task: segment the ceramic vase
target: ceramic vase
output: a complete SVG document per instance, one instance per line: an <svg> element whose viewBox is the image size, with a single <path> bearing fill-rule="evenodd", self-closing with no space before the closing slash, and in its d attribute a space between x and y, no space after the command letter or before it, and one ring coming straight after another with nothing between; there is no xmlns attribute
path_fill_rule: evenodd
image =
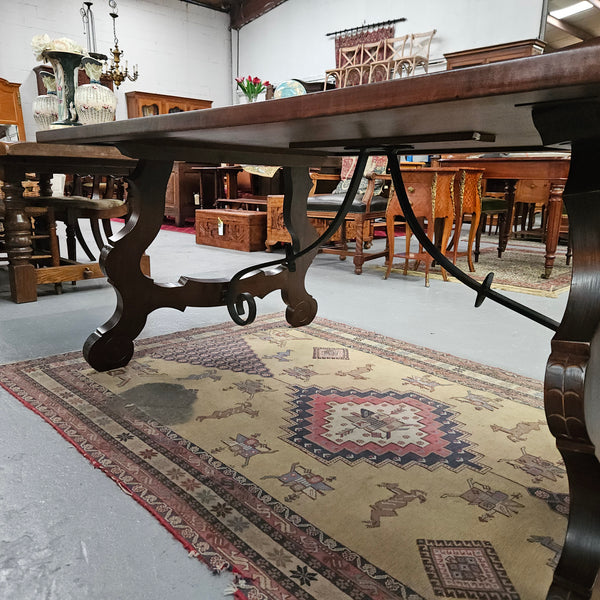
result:
<svg viewBox="0 0 600 600"><path fill-rule="evenodd" d="M58 119L58 100L56 92L56 83L54 74L46 71L41 71L40 75L47 92L47 94L36 97L33 102L33 117L38 129L43 130L49 129L52 124Z"/></svg>
<svg viewBox="0 0 600 600"><path fill-rule="evenodd" d="M82 66L90 79L90 83L78 86L75 92L75 106L80 123L84 125L90 124L107 122L115 120L117 102L117 98L113 91L100 83L100 79L102 70L102 62L92 57L85 57L82 61Z"/></svg>
<svg viewBox="0 0 600 600"><path fill-rule="evenodd" d="M72 52L58 51L48 51L43 52L43 57L49 60L53 68L56 81L56 88L58 103L58 120L51 124L51 128L80 125L75 108L74 100L74 96L77 83L76 71L80 66L82 58L82 54Z"/></svg>

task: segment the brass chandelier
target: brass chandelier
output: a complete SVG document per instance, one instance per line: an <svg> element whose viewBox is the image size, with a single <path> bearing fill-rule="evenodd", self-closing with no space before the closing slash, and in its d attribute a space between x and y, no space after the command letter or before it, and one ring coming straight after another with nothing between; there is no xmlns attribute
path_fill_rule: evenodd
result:
<svg viewBox="0 0 600 600"><path fill-rule="evenodd" d="M125 52L119 49L116 31L116 20L118 16L118 9L116 0L107 0L111 11L109 14L113 21L113 26L114 48L109 49L113 56L110 60L110 64L107 63L107 55L96 53L96 39L94 19L93 13L91 9L93 2L85 1L80 11L84 25L84 33L87 37L87 45L88 53L93 57L103 61L105 65L105 69L103 76L112 80L117 89L125 80L133 81L137 80L139 74L137 65L134 65L130 74L126 60L124 71L121 65L121 57Z"/></svg>

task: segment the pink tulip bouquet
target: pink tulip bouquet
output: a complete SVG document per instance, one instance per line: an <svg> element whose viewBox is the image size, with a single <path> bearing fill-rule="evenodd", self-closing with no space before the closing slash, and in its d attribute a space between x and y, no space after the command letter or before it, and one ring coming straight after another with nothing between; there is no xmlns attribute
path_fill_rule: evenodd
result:
<svg viewBox="0 0 600 600"><path fill-rule="evenodd" d="M254 102L260 93L266 90L266 87L270 85L269 81L261 81L261 78L248 76L247 78L240 77L235 79L238 86L247 98L249 102Z"/></svg>

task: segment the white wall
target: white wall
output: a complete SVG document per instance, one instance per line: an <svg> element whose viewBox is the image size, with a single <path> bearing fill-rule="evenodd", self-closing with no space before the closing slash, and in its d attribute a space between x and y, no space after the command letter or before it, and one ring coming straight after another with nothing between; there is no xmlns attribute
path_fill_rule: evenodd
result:
<svg viewBox="0 0 600 600"><path fill-rule="evenodd" d="M239 67L237 63L237 53L234 47L233 62L234 75L253 75L276 83L293 78L308 80L323 80L326 70L335 66L334 36L326 37L327 33L406 16L406 21L395 25L396 35L437 30L432 42L430 59L443 59L444 53L508 42L536 38L540 35L544 0L371 0L288 0L262 17L239 30ZM237 34L233 31L235 47Z"/></svg>
<svg viewBox="0 0 600 600"><path fill-rule="evenodd" d="M170 94L212 100L214 106L231 105L231 50L228 14L223 13L174 0L118 0L117 34L120 49L126 51L122 59L139 65L139 79L134 82L125 81L117 91L118 100L117 119L127 119L124 93L133 90ZM47 33L51 38L68 37L86 47L83 23L79 12L84 3L80 0L0 0L2 31L0 38L0 77L22 84L20 89L27 139L34 141L36 128L32 116L31 104L37 93L37 87L33 68L38 65L30 45L33 35ZM96 27L97 51L107 54L113 45L112 22L107 0L96 0L92 7Z"/></svg>

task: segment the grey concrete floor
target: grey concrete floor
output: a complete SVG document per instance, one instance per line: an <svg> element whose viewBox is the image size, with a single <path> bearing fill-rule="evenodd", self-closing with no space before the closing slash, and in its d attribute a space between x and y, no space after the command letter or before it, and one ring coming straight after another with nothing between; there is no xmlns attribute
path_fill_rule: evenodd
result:
<svg viewBox="0 0 600 600"><path fill-rule="evenodd" d="M230 575L213 576L198 560L188 557L186 550L148 513L102 473L94 469L67 441L5 391L0 389L0 600L161 600L167 598L182 600L215 600L222 597ZM355 276L351 259L341 263L337 256L319 255L308 273L307 290L318 300L320 316L542 380L552 332L488 300L478 309L473 308L475 294L462 285L435 280L425 289L422 279L394 275L385 282L375 266L384 264L382 259L366 264L363 275ZM115 291L103 280L80 282L74 287L66 283L63 295L55 296L52 285L41 289L38 302L16 305L10 301L6 269L0 269L0 364L81 349L87 335L111 316L115 305ZM180 275L228 277L241 268L274 258L274 254L238 252L196 245L192 235L162 230L149 250L153 279L163 282L176 281ZM230 320L226 308L190 308L183 312L163 308L150 315L141 338ZM559 321L567 301L566 293L555 299L514 293L506 294ZM279 294L273 293L258 302L258 315L285 311Z"/></svg>

